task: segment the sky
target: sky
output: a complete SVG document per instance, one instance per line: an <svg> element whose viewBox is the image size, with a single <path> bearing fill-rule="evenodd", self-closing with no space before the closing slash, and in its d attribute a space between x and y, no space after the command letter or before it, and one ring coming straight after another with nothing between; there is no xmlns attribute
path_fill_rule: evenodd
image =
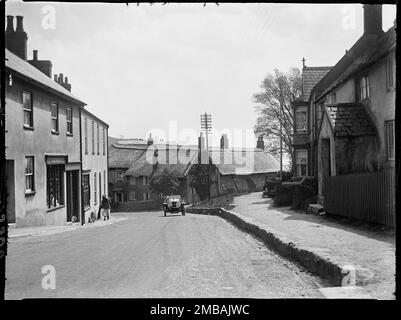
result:
<svg viewBox="0 0 401 320"><path fill-rule="evenodd" d="M214 132L210 145L218 145L221 132L228 133L230 146L256 147L256 139L252 132L257 116L252 96L260 90L260 85L266 74L276 69L287 71L292 67L302 68L301 58L305 57L307 66L333 66L363 33L363 10L360 4L230 4L180 4L148 4L74 3L26 3L14 0L6 2L6 14L24 16L24 28L28 35L28 59L32 59L32 50L38 49L38 58L52 61L54 73L63 73L72 85L72 93L88 104L87 109L109 124L109 136L124 138L146 138L150 132L157 139L196 144L200 129L200 113L211 113ZM395 5L383 5L383 27L385 31L393 25L396 12Z"/></svg>

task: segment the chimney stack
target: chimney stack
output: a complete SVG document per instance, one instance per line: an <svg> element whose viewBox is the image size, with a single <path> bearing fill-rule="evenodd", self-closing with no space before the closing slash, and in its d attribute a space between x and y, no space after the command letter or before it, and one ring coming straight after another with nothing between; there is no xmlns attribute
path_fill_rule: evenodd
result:
<svg viewBox="0 0 401 320"><path fill-rule="evenodd" d="M10 15L7 15L7 23L6 32L14 32L14 30L13 21L14 17Z"/></svg>
<svg viewBox="0 0 401 320"><path fill-rule="evenodd" d="M57 74L54 74L54 81L57 82L58 82Z"/></svg>
<svg viewBox="0 0 401 320"><path fill-rule="evenodd" d="M17 24L15 32L13 26L13 16L7 16L7 26L5 34L6 48L24 60L27 60L27 40L28 38L26 33L23 28L23 16L16 16L17 20Z"/></svg>
<svg viewBox="0 0 401 320"><path fill-rule="evenodd" d="M151 135L151 133L149 133L149 136L147 140L147 145L149 146L153 145L153 139Z"/></svg>
<svg viewBox="0 0 401 320"><path fill-rule="evenodd" d="M382 27L382 5L378 5L367 4L363 5L364 13L364 33L367 34L378 34L383 32Z"/></svg>
<svg viewBox="0 0 401 320"><path fill-rule="evenodd" d="M259 149L263 150L265 149L263 136L262 135L258 137L256 148Z"/></svg>
<svg viewBox="0 0 401 320"><path fill-rule="evenodd" d="M39 70L45 74L50 78L51 78L52 72L52 65L51 61L47 60L38 60L38 50L33 50L33 58L32 60L28 60L29 63Z"/></svg>
<svg viewBox="0 0 401 320"><path fill-rule="evenodd" d="M23 16L16 16L17 21L16 30L14 31L19 32L24 32L23 25Z"/></svg>
<svg viewBox="0 0 401 320"><path fill-rule="evenodd" d="M228 141L227 134L222 134L220 141L220 148L223 149L228 149Z"/></svg>

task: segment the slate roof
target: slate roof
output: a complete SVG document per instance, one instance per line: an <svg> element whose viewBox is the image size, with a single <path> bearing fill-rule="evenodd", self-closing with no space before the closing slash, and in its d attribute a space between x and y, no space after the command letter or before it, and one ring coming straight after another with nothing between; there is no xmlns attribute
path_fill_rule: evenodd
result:
<svg viewBox="0 0 401 320"><path fill-rule="evenodd" d="M366 111L362 104L354 103L341 103L337 104L325 105L325 110L330 122L334 132L334 136L355 136L372 135L376 135L376 131L374 126L371 122L369 116Z"/></svg>
<svg viewBox="0 0 401 320"><path fill-rule="evenodd" d="M109 157L108 159L110 168L129 168L133 162L145 152L145 149L122 148L117 147L114 145L110 145L109 148Z"/></svg>
<svg viewBox="0 0 401 320"><path fill-rule="evenodd" d="M46 75L28 62L22 59L7 49L5 49L6 60L5 63L6 68L11 69L19 75L27 78L34 81L38 85L43 87L76 103L80 105L87 105L82 101L76 97L69 91Z"/></svg>
<svg viewBox="0 0 401 320"><path fill-rule="evenodd" d="M317 98L318 100L325 96L331 91L350 78L355 74L373 64L382 58L395 48L396 44L396 35L395 28L391 27L387 32L383 34L382 38L378 40L377 45L372 46L368 47L359 55L353 57L352 61L344 70L336 80L331 83L328 87L321 92Z"/></svg>
<svg viewBox="0 0 401 320"><path fill-rule="evenodd" d="M229 149L223 150L219 149L215 149L210 151L212 163L215 164L221 174L226 175L232 174L239 175L244 175L260 173L265 173L276 172L280 170L279 162L271 154L267 153L260 149Z"/></svg>
<svg viewBox="0 0 401 320"><path fill-rule="evenodd" d="M302 71L303 91L303 95L299 98L303 101L309 101L311 91L316 84L330 71L332 67L326 66L320 66L318 67L304 67Z"/></svg>

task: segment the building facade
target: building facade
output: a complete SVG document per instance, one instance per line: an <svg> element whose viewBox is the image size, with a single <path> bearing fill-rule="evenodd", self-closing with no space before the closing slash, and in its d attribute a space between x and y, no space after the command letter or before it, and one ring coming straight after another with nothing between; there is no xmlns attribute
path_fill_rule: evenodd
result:
<svg viewBox="0 0 401 320"><path fill-rule="evenodd" d="M395 63L396 32L394 26L386 32L382 31L382 10L380 5L365 5L365 27L363 37L372 36L371 42L361 45L363 50L353 55L351 62L345 67L337 64L334 68L341 70L341 76L326 85L317 95L316 104L322 107L322 117L318 135L318 149L319 193L323 198L325 177L357 173L372 172L388 169L393 170L395 165L395 94L396 90Z"/></svg>
<svg viewBox="0 0 401 320"><path fill-rule="evenodd" d="M81 114L81 127L82 171L82 220L87 223L90 218L97 218L103 194L108 195L108 140L108 131L109 125L84 108Z"/></svg>
<svg viewBox="0 0 401 320"><path fill-rule="evenodd" d="M57 82L51 79L51 63L45 62L40 64L37 59L37 50L34 54L34 59L28 62L27 57L27 35L23 28L21 15L17 17L17 27L14 31L13 16L7 16L6 41L6 152L8 200L8 221L18 226L47 225L60 225L70 222L79 221L81 212L81 196L79 192L81 181L80 124L80 113L85 103L71 94L65 81Z"/></svg>

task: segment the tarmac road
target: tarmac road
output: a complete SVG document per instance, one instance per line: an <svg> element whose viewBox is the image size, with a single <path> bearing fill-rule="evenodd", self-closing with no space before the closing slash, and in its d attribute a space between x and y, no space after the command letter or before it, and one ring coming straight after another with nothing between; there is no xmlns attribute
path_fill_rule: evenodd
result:
<svg viewBox="0 0 401 320"><path fill-rule="evenodd" d="M6 299L14 299L44 297L74 298L95 297L130 297L134 298L151 297L241 297L268 298L293 297L323 297L319 291L319 279L310 275L268 250L254 238L238 230L232 225L219 217L190 214L183 216L179 214L164 216L162 212L117 213L114 215L129 219L96 228L83 228L68 232L33 237L29 236L9 239L7 263ZM56 274L56 289L42 289L42 268L46 265L54 266Z"/></svg>

